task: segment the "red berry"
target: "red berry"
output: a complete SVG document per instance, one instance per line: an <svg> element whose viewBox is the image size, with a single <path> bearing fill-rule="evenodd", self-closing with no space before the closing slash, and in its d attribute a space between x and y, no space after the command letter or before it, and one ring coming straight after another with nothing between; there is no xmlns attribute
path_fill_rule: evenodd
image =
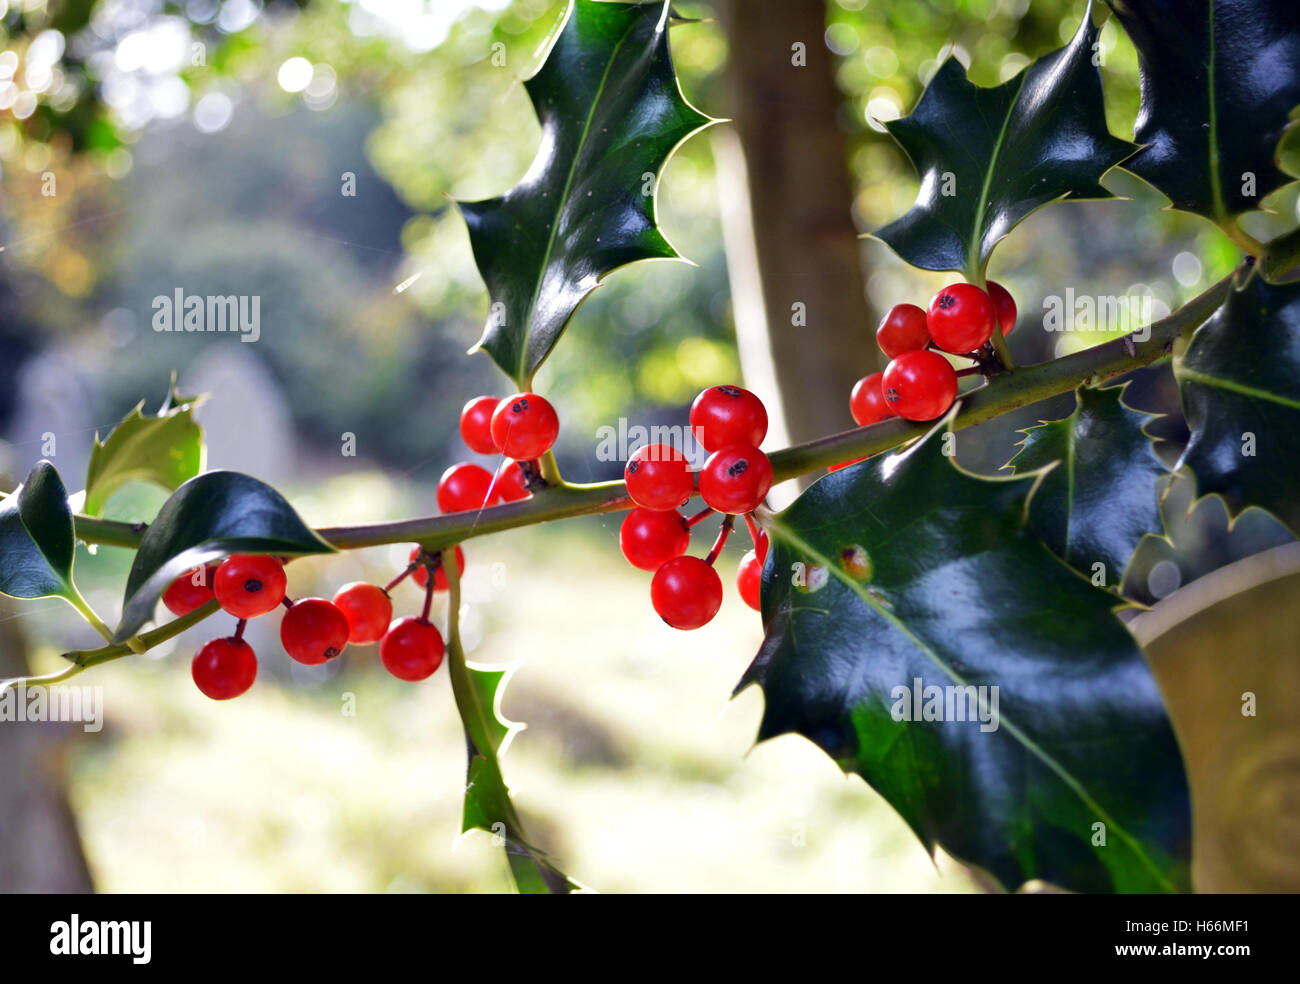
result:
<svg viewBox="0 0 1300 984"><path fill-rule="evenodd" d="M866 426L883 420L895 415L892 409L885 400L882 383L883 373L877 372L862 378L855 385L850 396L850 409L853 417L860 426Z"/></svg>
<svg viewBox="0 0 1300 984"><path fill-rule="evenodd" d="M231 637L212 640L205 644L195 656L191 664L192 677L202 693L214 700L223 700L240 696L250 688L257 676L257 660L251 647L242 640Z"/></svg>
<svg viewBox="0 0 1300 984"><path fill-rule="evenodd" d="M828 467L828 472L832 473L867 459L864 457L834 464Z"/></svg>
<svg viewBox="0 0 1300 984"><path fill-rule="evenodd" d="M680 556L666 562L656 572L651 583L651 600L656 612L672 627L685 630L698 628L710 622L721 607L723 592L721 581L715 570L702 559L689 556Z"/></svg>
<svg viewBox="0 0 1300 984"><path fill-rule="evenodd" d="M985 292L970 283L958 283L943 289L931 300L927 315L927 321L932 339L937 346L946 351L959 354L974 351L987 342L995 326L996 315L993 303Z"/></svg>
<svg viewBox="0 0 1300 984"><path fill-rule="evenodd" d="M770 462L766 455L755 447L743 444L735 444L716 451L710 455L700 473L700 493L707 505L721 513L742 514L750 512L762 502L772 484L773 474Z"/></svg>
<svg viewBox="0 0 1300 984"><path fill-rule="evenodd" d="M667 445L656 444L640 447L630 458L625 468L625 480L629 496L638 506L653 510L674 510L689 500L694 490L694 484L687 460L679 451Z"/></svg>
<svg viewBox="0 0 1300 984"><path fill-rule="evenodd" d="M710 452L733 444L746 444L758 447L766 435L768 424L767 413L761 400L752 393L736 386L724 385L709 388L698 394L691 406L689 418L691 430L699 444Z"/></svg>
<svg viewBox="0 0 1300 984"><path fill-rule="evenodd" d="M1004 336L1008 335L1015 327L1017 316L1017 307L1013 297L1007 289L998 283L991 281L987 281L987 292L994 305L1000 330Z"/></svg>
<svg viewBox="0 0 1300 984"><path fill-rule="evenodd" d="M496 494L503 502L513 502L529 497L531 493L527 488L523 471L519 463L514 460L508 459L501 464L496 474Z"/></svg>
<svg viewBox="0 0 1300 984"><path fill-rule="evenodd" d="M558 416L550 403L535 393L522 393L502 399L498 404L491 418L491 432L494 443L500 452L515 460L533 460L550 450L558 436L559 426Z"/></svg>
<svg viewBox="0 0 1300 984"><path fill-rule="evenodd" d="M357 645L371 644L382 638L392 618L392 602L388 594L380 587L364 582L352 582L339 589L332 602L343 614L348 624L348 642Z"/></svg>
<svg viewBox="0 0 1300 984"><path fill-rule="evenodd" d="M307 598L295 602L282 619L280 635L283 647L290 657L303 664L318 665L338 656L347 644L350 632L349 623L344 613L329 601L319 598Z"/></svg>
<svg viewBox="0 0 1300 984"><path fill-rule="evenodd" d="M443 513L452 513L479 509L491 505L495 498L495 492L489 497L489 491L492 485L493 474L477 464L463 462L454 465L445 470L439 481L437 489L437 500L439 508Z"/></svg>
<svg viewBox="0 0 1300 984"><path fill-rule="evenodd" d="M760 596L762 565L755 551L751 550L745 553L739 564L737 575L737 585L738 591L745 603L757 611L761 611Z"/></svg>
<svg viewBox="0 0 1300 984"><path fill-rule="evenodd" d="M459 423L461 436L467 446L473 451L480 454L494 454L499 451L491 435L491 417L499 401L499 397L480 396L467 401L462 410Z"/></svg>
<svg viewBox="0 0 1300 984"><path fill-rule="evenodd" d="M217 564L204 567L197 567L187 571L179 577L167 588L162 597L164 604L173 615L180 617L188 614L212 599L214 595L213 582Z"/></svg>
<svg viewBox="0 0 1300 984"><path fill-rule="evenodd" d="M434 586L436 590L449 590L449 585L445 572L440 564L435 573ZM422 588L428 584L428 575L426 567L420 566L413 572L412 577L416 584ZM465 567L465 558L461 546L456 546L454 553L459 574L463 574ZM414 563L420 552L420 547L415 547L411 552L409 561Z"/></svg>
<svg viewBox="0 0 1300 984"><path fill-rule="evenodd" d="M444 642L438 628L419 617L407 616L393 622L380 642L380 654L382 663L389 672L400 679L413 682L424 680L433 674L441 664L445 650Z"/></svg>
<svg viewBox="0 0 1300 984"><path fill-rule="evenodd" d="M956 397L958 385L956 372L941 354L927 350L903 353L890 363L884 374L885 397L898 415L908 420L925 421L934 419L942 415L950 408Z"/></svg>
<svg viewBox="0 0 1300 984"><path fill-rule="evenodd" d="M240 619L256 618L275 609L284 599L287 586L287 579L282 563L276 558L258 555L233 555L220 564L213 579L215 595L222 609Z"/></svg>
<svg viewBox="0 0 1300 984"><path fill-rule="evenodd" d="M658 511L641 508L630 510L621 525L619 536L620 547L625 557L634 566L645 571L656 571L664 562L681 555L688 549L690 540L690 529L683 518L676 510Z"/></svg>
<svg viewBox="0 0 1300 984"><path fill-rule="evenodd" d="M876 340L881 350L891 359L904 352L925 348L931 340L927 325L926 312L916 305L904 303L895 305L881 321L876 331Z"/></svg>

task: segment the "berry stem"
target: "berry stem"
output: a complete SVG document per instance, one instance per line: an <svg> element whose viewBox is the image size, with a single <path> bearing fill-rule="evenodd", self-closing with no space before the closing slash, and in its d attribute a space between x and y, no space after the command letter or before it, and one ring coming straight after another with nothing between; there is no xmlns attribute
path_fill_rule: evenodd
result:
<svg viewBox="0 0 1300 984"><path fill-rule="evenodd" d="M548 486L566 487L567 483L562 478L556 459L552 450L547 450L535 463L538 473Z"/></svg>
<svg viewBox="0 0 1300 984"><path fill-rule="evenodd" d="M421 617L423 621L427 622L431 611L434 593L436 585L435 580L435 573L438 565L431 562L428 566L428 578L425 588L425 597L423 605ZM444 570L448 570L448 565L443 565ZM440 553L437 558L442 558ZM450 567L455 567L454 562Z"/></svg>
<svg viewBox="0 0 1300 984"><path fill-rule="evenodd" d="M66 599L72 606L95 630L106 642L112 642L113 632L99 616L74 586Z"/></svg>
<svg viewBox="0 0 1300 984"><path fill-rule="evenodd" d="M744 514L744 519L752 541L756 549L758 549L760 537L763 532L755 520L752 512Z"/></svg>
<svg viewBox="0 0 1300 984"><path fill-rule="evenodd" d="M63 658L72 664L57 672L40 676L22 677L0 680L0 693L11 685L50 685L60 683L93 666L129 655L134 651L123 642L91 650L74 650L63 653ZM142 634L137 638L144 651L173 638L221 610L217 601L213 599L193 611L158 628Z"/></svg>
<svg viewBox="0 0 1300 984"><path fill-rule="evenodd" d="M995 324L990 340L997 360L1005 372L1014 372L1017 367L1000 327Z"/></svg>
<svg viewBox="0 0 1300 984"><path fill-rule="evenodd" d="M518 464L522 473L525 487L530 491L535 491L541 487L545 487L546 483L541 474L536 462L532 461L520 461Z"/></svg>
<svg viewBox="0 0 1300 984"><path fill-rule="evenodd" d="M409 564L406 568L381 589L387 594L415 571L421 565L418 559Z"/></svg>
<svg viewBox="0 0 1300 984"><path fill-rule="evenodd" d="M989 340L998 362L1002 369L1008 373L1014 372L1017 368L999 324L995 316L993 332ZM966 280L987 293L987 283L984 266L980 264L976 269L973 263L966 271Z"/></svg>
<svg viewBox="0 0 1300 984"><path fill-rule="evenodd" d="M686 520L686 525L690 528L692 528L715 511L710 507L706 507Z"/></svg>
<svg viewBox="0 0 1300 984"><path fill-rule="evenodd" d="M712 566L720 554L734 526L736 516L728 514L722 522L719 533L711 549L704 559L706 564Z"/></svg>
<svg viewBox="0 0 1300 984"><path fill-rule="evenodd" d="M482 755L495 763L497 750L491 738L493 709L484 704L481 690L473 685L459 635L459 616L460 594L459 571L454 563L447 567L448 597L448 611L446 641L446 651L454 695L465 732L471 756Z"/></svg>
<svg viewBox="0 0 1300 984"><path fill-rule="evenodd" d="M978 363L983 360L979 353L955 353L949 352L939 347L935 343L931 342L924 346L926 350L934 352L946 357L955 357Z"/></svg>
<svg viewBox="0 0 1300 984"><path fill-rule="evenodd" d="M1266 255L1272 243L1264 244L1240 228L1237 217L1225 216L1216 221L1220 228L1227 237L1245 253L1252 258L1257 258Z"/></svg>
<svg viewBox="0 0 1300 984"><path fill-rule="evenodd" d="M246 619L240 619L237 623L233 636L234 639L238 640L242 640L248 620Z"/></svg>
<svg viewBox="0 0 1300 984"><path fill-rule="evenodd" d="M527 885L534 886L531 890L565 894L570 888L569 883L542 860L527 846L530 842L501 772L499 756L511 731L503 741L497 737L502 724L483 688L475 684L459 635L460 582L457 564L445 565L449 596L446 641L446 657L454 697L465 734L471 768L481 784L478 802L485 816L494 823L502 823L506 850L512 874L521 890Z"/></svg>
<svg viewBox="0 0 1300 984"><path fill-rule="evenodd" d="M64 597L72 606L95 630L108 644L113 642L113 632L94 610L82 595L75 585L70 585L70 594ZM138 654L145 652L147 647L142 643L139 636L133 636L124 643L129 650Z"/></svg>
<svg viewBox="0 0 1300 984"><path fill-rule="evenodd" d="M1015 361L1011 355L1011 351L1006 342L1006 335L1002 334L1002 327L994 317L993 322L993 334L989 335L988 342L993 348L993 355L997 356L997 362L1004 372L1015 372ZM969 266L966 271L966 281L973 284L988 295L988 279L984 275L984 265L980 264L978 270Z"/></svg>

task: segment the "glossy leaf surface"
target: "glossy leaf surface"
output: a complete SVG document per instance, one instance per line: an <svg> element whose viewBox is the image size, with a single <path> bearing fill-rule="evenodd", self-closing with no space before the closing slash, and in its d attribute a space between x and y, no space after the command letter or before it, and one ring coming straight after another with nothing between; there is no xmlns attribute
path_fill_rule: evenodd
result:
<svg viewBox="0 0 1300 984"><path fill-rule="evenodd" d="M768 525L775 541L764 574L762 605L766 639L741 684L759 683L766 697L760 739L791 732L805 736L885 796L931 852L937 847L994 875L1008 890L1038 878L1072 890L1140 892L1183 890L1188 884L1190 808L1181 757L1156 685L1140 652L1113 612L1115 599L1062 564L1025 525L1026 506L1037 478L985 479L960 471L943 452L938 429L902 454L872 458L821 479Z"/></svg>

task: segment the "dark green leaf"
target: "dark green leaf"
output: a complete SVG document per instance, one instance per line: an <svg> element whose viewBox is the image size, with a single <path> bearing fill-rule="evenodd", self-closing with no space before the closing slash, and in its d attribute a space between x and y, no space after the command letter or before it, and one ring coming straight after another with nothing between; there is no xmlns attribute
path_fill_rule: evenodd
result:
<svg viewBox="0 0 1300 984"><path fill-rule="evenodd" d="M1277 166L1276 152L1291 112L1300 102L1300 3L1290 0L1111 0L1110 4L1139 53L1142 99L1134 137L1143 148L1123 165L1169 197L1176 208L1202 215L1222 224L1244 212L1258 209L1261 199L1290 180Z"/></svg>
<svg viewBox="0 0 1300 984"><path fill-rule="evenodd" d="M688 104L680 92L668 49L668 4L630 4L576 0L541 69L524 83L542 127L541 149L523 180L502 197L458 205L468 226L474 258L490 292L491 310L479 344L520 387L525 389L580 303L608 272L636 260L678 257L657 227L653 194L659 173L678 143L711 121Z"/></svg>
<svg viewBox="0 0 1300 984"><path fill-rule="evenodd" d="M1300 284L1268 285L1259 275L1248 275L1244 286L1230 290L1221 308L1195 332L1186 350L1173 361L1191 437L1177 467L1188 467L1195 476L1199 495L1221 495L1233 516L1250 505L1269 510L1300 536L1300 366Z"/></svg>
<svg viewBox="0 0 1300 984"><path fill-rule="evenodd" d="M1056 201L1112 198L1098 182L1105 172L1132 152L1132 145L1113 136L1107 131L1099 71L1092 61L1097 33L1090 20L1091 7L1069 45L1042 57L1002 85L983 89L970 82L957 58L949 57L940 67L910 116L884 124L915 165L921 183L916 203L904 216L874 233L911 265L927 269L962 271L971 281L982 276L993 247L1026 217L1040 207Z"/></svg>
<svg viewBox="0 0 1300 984"><path fill-rule="evenodd" d="M204 454L202 429L192 415L200 400L176 395L173 378L171 396L157 415L145 416L141 413L143 402L135 407L114 429L103 443L96 434L87 475L85 512L90 515L99 515L108 499L121 485L133 480L151 482L171 491L202 471Z"/></svg>
<svg viewBox="0 0 1300 984"><path fill-rule="evenodd" d="M297 556L332 552L332 547L311 531L279 492L251 476L229 471L212 471L187 481L168 499L142 539L127 581L122 619L114 638L119 642L128 639L152 618L157 602L169 584L185 571L233 553Z"/></svg>
<svg viewBox="0 0 1300 984"><path fill-rule="evenodd" d="M41 461L32 470L23 484L0 503L0 592L15 598L29 599L58 596L72 600L78 597L72 579L75 542L72 515L68 506L66 489L55 467L47 461Z"/></svg>
<svg viewBox="0 0 1300 984"><path fill-rule="evenodd" d="M986 479L963 472L941 450L941 426L906 452L871 459L819 480L769 526L775 538L762 583L765 642L741 684L760 683L766 696L760 739L794 731L814 741L847 771L857 772L892 804L931 852L937 844L959 859L987 870L1010 889L1037 878L1072 890L1148 892L1188 887L1189 801L1182 761L1157 688L1140 652L1113 612L1114 598L1066 567L1023 524L1034 477ZM984 687L984 718L973 705L965 720L956 719L959 702L940 720L911 720L913 685L920 685L924 712L927 687Z"/></svg>
<svg viewBox="0 0 1300 984"><path fill-rule="evenodd" d="M1103 584L1119 589L1128 562L1143 535L1161 530L1156 481L1168 474L1152 450L1150 437L1142 428L1153 416L1133 411L1122 403L1123 385L1101 389L1081 387L1076 392L1076 409L1069 417L1026 429L1022 449L1007 465L1020 474L1056 464L1043 478L1030 503L1030 526L1058 556L1096 582L1093 564L1105 564Z"/></svg>

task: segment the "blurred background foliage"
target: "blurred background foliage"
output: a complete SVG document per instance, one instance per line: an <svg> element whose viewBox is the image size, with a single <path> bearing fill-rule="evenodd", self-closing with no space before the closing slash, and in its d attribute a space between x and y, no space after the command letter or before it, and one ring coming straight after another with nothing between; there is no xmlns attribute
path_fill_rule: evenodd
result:
<svg viewBox="0 0 1300 984"><path fill-rule="evenodd" d="M62 441L57 462L74 488L91 438L144 397L155 407L174 368L187 388L218 392L202 415L213 439L210 462L281 481L313 522L350 522L426 511L440 470L465 455L454 422L465 399L503 386L486 356L467 357L488 307L453 200L499 195L526 171L540 132L522 86L566 7L562 0L0 0L0 452L0 472L23 475L52 431ZM512 753L523 800L551 818L552 842L574 873L612 888L749 887L969 887L961 872L940 878L894 817L856 779L848 784L810 747L785 738L736 766L757 721L754 694L729 711L726 739L694 739L701 705L719 706L758 640L757 622L739 610L685 641L645 617L644 579L617 566L616 521L599 519L486 544L480 570L508 564L511 603L485 602L487 661L539 655L539 667L516 680L518 716L534 724ZM261 688L240 708L199 706L180 661L139 683L140 665L107 670L120 739L76 759L73 789L102 888L502 888L504 869L488 851L446 859L460 779L452 707L442 687L390 687L365 653L325 674L275 663L266 673L288 689ZM561 463L575 480L613 477L622 463L596 460L598 427L681 422L696 390L740 374L718 210L714 143L708 134L686 143L668 164L657 202L667 236L694 265L652 262L617 272L581 309L537 381L562 410ZM997 85L1072 35L1087 4L1071 0L828 0L824 38L835 59L853 221L864 234L911 206L916 176L880 123L908 112L943 57L957 56L978 84ZM1016 231L995 254L990 274L1014 290L1023 316L1012 346L1020 362L1038 361L1114 336L1114 328L1057 336L1033 328L1049 295L1153 293L1157 318L1226 273L1237 260L1231 244L1204 221L1164 210L1162 197L1129 175L1110 175L1117 201L1049 208ZM1249 512L1229 534L1221 506L1209 501L1189 515L1186 482L1165 501L1171 538L1150 540L1129 572L1128 593L1149 602L1207 570L1291 537L1267 516ZM728 37L707 0L681 0L671 40L684 92L702 111L724 116ZM156 334L150 326L152 298L175 292L261 296L262 338L252 346L231 335ZM877 315L903 299L920 303L951 276L910 270L875 240L861 240L868 304ZM1100 35L1111 130L1128 137L1139 105L1136 54L1111 22ZM833 817L814 864L791 858L774 756L791 782ZM1016 414L960 446L964 464L992 472L1011 456L1017 428L1070 411L1068 396ZM647 848L683 849L671 831L752 823L719 870L714 841L671 863ZM338 672L375 701L366 729L336 729L337 691L321 688ZM1156 413L1177 411L1168 371L1136 374L1129 402ZM109 549L84 564L110 611L127 560ZM597 593L609 617L571 626L557 581ZM48 660L68 636L62 612L42 612L28 627ZM1252 232L1295 222L1295 188L1279 192ZM309 838L309 859L337 857L331 874L281 855L291 833ZM1171 463L1187 435L1176 413L1152 424ZM159 499L124 492L110 511L148 519ZM402 559L394 552L355 563L354 575L379 579ZM261 840L231 865L224 851L243 811L237 838ZM531 638L508 615L520 604L540 621ZM358 459L338 454L347 434L357 436ZM435 722L421 699L428 688L439 692ZM340 789L338 770L370 769ZM349 805L353 781L364 784L363 806ZM635 828L618 808L634 795ZM454 747L431 763L430 744ZM193 882L168 881L182 867Z"/></svg>

